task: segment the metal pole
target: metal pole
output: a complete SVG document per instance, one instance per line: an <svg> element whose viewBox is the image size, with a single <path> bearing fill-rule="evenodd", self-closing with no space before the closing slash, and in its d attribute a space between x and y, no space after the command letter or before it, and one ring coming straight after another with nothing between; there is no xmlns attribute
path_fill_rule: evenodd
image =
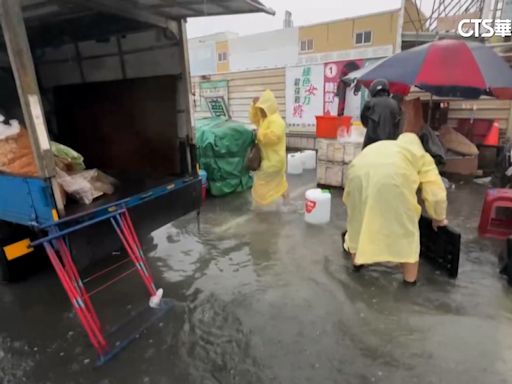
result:
<svg viewBox="0 0 512 384"><path fill-rule="evenodd" d="M404 9L405 11L405 5L406 1L402 0L401 3L401 7L399 12L397 29L397 33L395 45L394 53L398 53L401 52L402 48L402 37L404 22L405 14Z"/></svg>
<svg viewBox="0 0 512 384"><path fill-rule="evenodd" d="M80 50L79 45L76 41L73 41L73 43L75 50L75 54L77 63L79 70L81 81L83 83L87 82L86 81L81 54Z"/></svg>
<svg viewBox="0 0 512 384"><path fill-rule="evenodd" d="M56 171L54 157L50 146L50 142L34 65L24 21L21 6L21 0L0 0L0 15L3 33L7 48L12 69L16 82L19 97L24 117L24 122L28 131L39 175L44 177L51 178L53 193L58 210L61 214L65 211L63 199L59 186L53 177Z"/></svg>
<svg viewBox="0 0 512 384"><path fill-rule="evenodd" d="M496 24L496 20L498 8L498 1L500 0L494 0L493 11L492 17L493 21L493 28L495 28Z"/></svg>
<svg viewBox="0 0 512 384"><path fill-rule="evenodd" d="M179 38L178 40L180 44L181 54L181 86L179 87L181 95L185 104L184 119L183 118L184 123L187 128L187 143L190 149L194 147L195 143L195 120L191 106L193 105L192 96L192 81L190 73L190 65L188 47L188 42L186 20L184 19L179 21ZM189 149L187 153L188 168L190 173L195 173L196 171L195 157L191 154Z"/></svg>
<svg viewBox="0 0 512 384"><path fill-rule="evenodd" d="M4 37L6 43L10 61L16 82L26 126L29 132L33 150L36 160L39 174L48 177L54 176L55 166L47 131L46 123L43 112L40 94L26 30L21 8L21 0L0 0L0 14Z"/></svg>
<svg viewBox="0 0 512 384"><path fill-rule="evenodd" d="M127 74L124 56L124 54L120 37L118 36L116 36L116 41L120 63L121 70L123 79L125 79L127 78Z"/></svg>

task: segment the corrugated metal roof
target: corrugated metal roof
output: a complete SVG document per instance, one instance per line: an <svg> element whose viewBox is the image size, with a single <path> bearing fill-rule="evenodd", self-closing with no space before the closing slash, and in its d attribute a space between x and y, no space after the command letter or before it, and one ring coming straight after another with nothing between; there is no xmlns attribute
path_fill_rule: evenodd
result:
<svg viewBox="0 0 512 384"><path fill-rule="evenodd" d="M125 34L146 29L150 26L157 26L167 28L177 34L177 25L175 21L186 18L262 12L269 14L276 14L273 10L265 6L258 0L22 0L23 13L31 43L35 47L43 47L51 45L58 45L65 41L80 41L92 39L99 39L116 34Z"/></svg>
<svg viewBox="0 0 512 384"><path fill-rule="evenodd" d="M95 11L108 12L116 13L123 12L137 14L148 19L179 19L197 17L262 12L274 15L275 11L267 7L258 0L63 0L59 1L53 0L22 0L24 15L27 20L42 22L52 22L52 20L74 17Z"/></svg>

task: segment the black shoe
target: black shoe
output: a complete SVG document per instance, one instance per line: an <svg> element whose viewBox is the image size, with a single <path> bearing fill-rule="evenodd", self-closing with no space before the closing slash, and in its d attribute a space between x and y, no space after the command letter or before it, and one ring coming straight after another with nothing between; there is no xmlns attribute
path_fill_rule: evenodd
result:
<svg viewBox="0 0 512 384"><path fill-rule="evenodd" d="M403 284L407 287L415 287L417 285L417 281L411 282L404 280L403 279Z"/></svg>
<svg viewBox="0 0 512 384"><path fill-rule="evenodd" d="M362 264L360 265L353 265L353 272L359 273L360 271L366 267L366 265Z"/></svg>
<svg viewBox="0 0 512 384"><path fill-rule="evenodd" d="M341 235L341 244L342 254L344 254L346 256L350 256L350 252L348 252L345 248L345 239L347 231L343 231Z"/></svg>

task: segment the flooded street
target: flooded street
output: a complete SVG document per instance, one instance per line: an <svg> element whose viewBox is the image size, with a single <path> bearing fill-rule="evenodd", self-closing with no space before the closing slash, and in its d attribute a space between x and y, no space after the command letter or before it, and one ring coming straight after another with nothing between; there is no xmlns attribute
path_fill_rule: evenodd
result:
<svg viewBox="0 0 512 384"><path fill-rule="evenodd" d="M512 351L512 309L511 290L497 273L500 243L478 239L476 231L484 188L473 184L459 185L449 193L451 225L463 234L459 279L451 280L428 264L421 264L419 285L415 288L404 288L398 271L383 267L371 268L359 274L352 273L349 261L341 256L340 233L344 226L344 211L339 194L333 196L333 215L330 225L319 227L306 225L301 212L304 191L314 185L314 174L291 178L293 200L297 210L286 213L255 213L250 210L250 194L241 194L223 199L209 199L202 210L200 232L193 215L160 229L144 241L158 286L164 288L164 296L177 300L176 306L147 330L125 350L104 366L96 368L94 352L72 311L64 292L53 272L48 269L20 284L2 286L0 292L0 375L2 383L185 383L281 383L285 384L320 383L511 383ZM134 275L93 298L102 321L109 325L124 312L129 313L133 304L143 305L147 299L142 284Z"/></svg>

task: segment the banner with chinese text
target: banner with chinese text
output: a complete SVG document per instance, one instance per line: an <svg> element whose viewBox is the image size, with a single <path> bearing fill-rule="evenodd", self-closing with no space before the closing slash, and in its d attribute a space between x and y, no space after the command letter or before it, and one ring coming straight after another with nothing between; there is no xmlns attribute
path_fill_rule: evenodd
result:
<svg viewBox="0 0 512 384"><path fill-rule="evenodd" d="M324 79L323 102L323 115L340 116L347 114L345 113L347 89L348 85L342 82L342 78L346 76L350 73L363 67L365 61L361 60L348 60L344 61L340 61L327 63L324 66Z"/></svg>
<svg viewBox="0 0 512 384"><path fill-rule="evenodd" d="M209 107L207 102L206 97L223 97L226 104L229 106L229 99L228 80L217 80L215 81L203 81L199 83L199 93L200 99L199 104L196 108L196 112L209 112Z"/></svg>
<svg viewBox="0 0 512 384"><path fill-rule="evenodd" d="M322 93L323 85L323 65L310 65L298 67L288 67L286 70L286 120L288 125L314 125L316 122L315 116L322 115L322 109L323 97Z"/></svg>

